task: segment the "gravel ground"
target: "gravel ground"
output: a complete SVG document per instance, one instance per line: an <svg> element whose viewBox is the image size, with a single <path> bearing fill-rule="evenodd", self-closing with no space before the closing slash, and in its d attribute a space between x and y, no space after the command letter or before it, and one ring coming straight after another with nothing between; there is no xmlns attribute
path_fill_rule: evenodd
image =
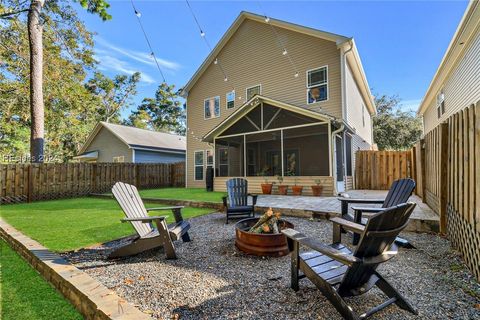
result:
<svg viewBox="0 0 480 320"><path fill-rule="evenodd" d="M266 258L248 256L238 251L234 245L234 223L225 226L223 214L216 213L190 219L192 243L176 242L179 259L166 261L162 249L150 251L127 259L110 261L104 258L112 248L119 245L121 241L115 241L99 247L85 249L75 252L65 253L65 257L77 266L153 317L159 319L338 319L339 314L314 285L305 279L300 281L300 290L295 292L289 288L290 257ZM398 256L381 266L379 270L419 311L419 315L415 316L393 305L374 315L373 319L480 319L480 286L469 273L457 254L449 248L449 241L434 235L406 233L402 235L415 245L418 249L401 249ZM316 221L287 217L297 230L328 243L331 238L331 224L324 220ZM386 297L376 288L367 293L347 300L356 312L362 313L371 307L384 301Z"/></svg>

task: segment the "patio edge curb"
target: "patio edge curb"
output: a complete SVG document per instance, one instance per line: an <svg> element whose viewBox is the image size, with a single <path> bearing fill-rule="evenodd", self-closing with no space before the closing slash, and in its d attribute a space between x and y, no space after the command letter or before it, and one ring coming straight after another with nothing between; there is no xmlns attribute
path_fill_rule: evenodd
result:
<svg viewBox="0 0 480 320"><path fill-rule="evenodd" d="M29 238L0 218L0 238L4 239L7 243L33 267L41 276L61 293L86 319L105 320L111 319L126 320L144 320L151 319L151 317L141 311L93 278L71 264L59 255L50 251L35 240Z"/></svg>

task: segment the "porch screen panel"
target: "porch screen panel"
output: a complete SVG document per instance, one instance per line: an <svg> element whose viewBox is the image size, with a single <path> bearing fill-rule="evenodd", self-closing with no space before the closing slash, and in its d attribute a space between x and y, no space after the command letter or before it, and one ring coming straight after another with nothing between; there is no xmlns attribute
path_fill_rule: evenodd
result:
<svg viewBox="0 0 480 320"><path fill-rule="evenodd" d="M216 176L223 177L237 177L244 176L244 143L243 136L235 136L237 137L220 138L215 140L215 156Z"/></svg>
<svg viewBox="0 0 480 320"><path fill-rule="evenodd" d="M270 129L274 129L278 128L295 126L314 123L319 121L318 120L284 109L268 105L264 105L263 110L263 127L265 130Z"/></svg>
<svg viewBox="0 0 480 320"><path fill-rule="evenodd" d="M221 136L235 135L250 132L259 131L261 128L261 107L259 106L252 110L229 128L223 132L222 132Z"/></svg>
<svg viewBox="0 0 480 320"><path fill-rule="evenodd" d="M281 152L281 133L279 129L278 131L265 132L246 135L246 176L272 176L281 175L282 157Z"/></svg>
<svg viewBox="0 0 480 320"><path fill-rule="evenodd" d="M329 176L329 170L328 134L328 126L325 124L283 130L284 170L284 176Z"/></svg>

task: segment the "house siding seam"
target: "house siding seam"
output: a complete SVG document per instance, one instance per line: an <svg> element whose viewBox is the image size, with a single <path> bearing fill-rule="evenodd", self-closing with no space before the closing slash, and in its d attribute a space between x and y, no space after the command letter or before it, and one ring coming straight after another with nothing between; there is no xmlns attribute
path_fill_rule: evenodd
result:
<svg viewBox="0 0 480 320"><path fill-rule="evenodd" d="M113 162L113 157L124 156L124 162L132 162L132 152L130 148L117 137L113 134L106 128L102 127L95 137L93 139L88 147L85 152L96 151L100 152L97 161L98 162Z"/></svg>
<svg viewBox="0 0 480 320"><path fill-rule="evenodd" d="M461 59L448 76L441 87L444 91L445 99L445 113L439 118L437 117L436 98L432 101L426 110L423 115L424 125L424 132L427 133L433 129L452 115L459 111L480 100L480 64L477 62L480 61L480 30L477 29L477 33Z"/></svg>
<svg viewBox="0 0 480 320"><path fill-rule="evenodd" d="M270 27L266 24L246 19L240 26L237 31L218 54L218 58L221 62L229 80L225 82L221 71L215 63L209 66L188 93L188 101L187 118L189 129L187 135L187 184L191 187L204 187L204 181L193 181L193 160L194 150L210 150L213 146L198 140L219 123L245 102L245 88L261 83L263 96L316 111L321 111L339 119L342 117L340 52L335 42L319 39L315 37L281 28L277 28L278 33L295 63L299 76L295 79L293 70L287 58L282 55L282 50ZM307 105L306 80L306 70L328 65L328 101ZM203 102L206 97L220 95L220 117L204 120L204 113ZM226 109L226 93L233 89L236 91L235 108Z"/></svg>

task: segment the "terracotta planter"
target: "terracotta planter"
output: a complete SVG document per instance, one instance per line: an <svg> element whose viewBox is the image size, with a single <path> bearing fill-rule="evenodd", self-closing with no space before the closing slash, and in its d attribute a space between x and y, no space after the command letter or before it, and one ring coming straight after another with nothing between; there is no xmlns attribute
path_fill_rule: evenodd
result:
<svg viewBox="0 0 480 320"><path fill-rule="evenodd" d="M288 189L288 185L279 185L278 188L278 193L281 195L287 195Z"/></svg>
<svg viewBox="0 0 480 320"><path fill-rule="evenodd" d="M269 183L264 183L266 184L261 184L262 193L265 194L271 194L272 192L272 188L273 184Z"/></svg>
<svg viewBox="0 0 480 320"><path fill-rule="evenodd" d="M294 185L296 186L292 186L292 189L293 195L300 195L302 194L303 186L298 186Z"/></svg>
<svg viewBox="0 0 480 320"><path fill-rule="evenodd" d="M314 197L315 196L320 196L322 191L323 187L319 185L313 185L315 186L311 186L312 192Z"/></svg>

